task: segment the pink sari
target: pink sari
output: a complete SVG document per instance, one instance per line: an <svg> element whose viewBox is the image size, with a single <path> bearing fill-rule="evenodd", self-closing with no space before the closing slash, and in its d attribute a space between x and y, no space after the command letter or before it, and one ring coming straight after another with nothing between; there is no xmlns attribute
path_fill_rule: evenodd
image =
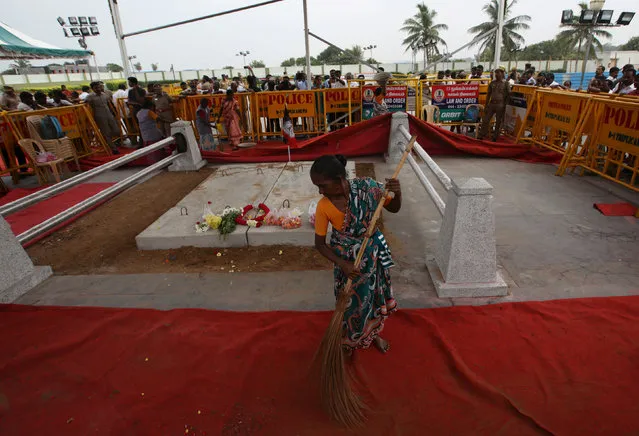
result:
<svg viewBox="0 0 639 436"><path fill-rule="evenodd" d="M228 101L230 100L225 100L222 107L222 113L226 130L230 144L235 147L238 146L242 138L242 134L239 123L240 118L238 113L239 107L236 100Z"/></svg>

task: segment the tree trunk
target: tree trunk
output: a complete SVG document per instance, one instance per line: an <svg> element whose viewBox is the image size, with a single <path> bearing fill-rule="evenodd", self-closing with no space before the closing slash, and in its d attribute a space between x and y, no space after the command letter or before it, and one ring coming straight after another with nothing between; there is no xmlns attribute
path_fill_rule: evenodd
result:
<svg viewBox="0 0 639 436"><path fill-rule="evenodd" d="M579 71L578 70L578 63L579 57L581 50L581 38L578 43L578 48L577 57L575 63L575 72Z"/></svg>

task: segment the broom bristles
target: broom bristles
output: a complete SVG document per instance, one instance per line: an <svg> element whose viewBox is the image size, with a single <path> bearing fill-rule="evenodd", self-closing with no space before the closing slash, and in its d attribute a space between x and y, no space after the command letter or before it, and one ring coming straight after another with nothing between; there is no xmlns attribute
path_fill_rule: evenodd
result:
<svg viewBox="0 0 639 436"><path fill-rule="evenodd" d="M338 299L337 309L333 313L330 323L321 342L319 351L322 361L320 377L321 385L321 399L326 412L339 423L350 428L361 426L364 421L364 412L365 404L353 389L345 366L342 342L344 313L351 293L342 293Z"/></svg>

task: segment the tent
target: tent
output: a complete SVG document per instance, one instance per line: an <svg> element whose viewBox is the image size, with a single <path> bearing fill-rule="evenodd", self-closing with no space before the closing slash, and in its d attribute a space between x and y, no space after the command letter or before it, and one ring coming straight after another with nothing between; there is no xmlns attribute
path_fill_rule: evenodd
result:
<svg viewBox="0 0 639 436"><path fill-rule="evenodd" d="M14 60L17 59L40 59L63 58L88 58L92 53L91 51L76 49L62 49L35 39L13 28L0 21L0 59Z"/></svg>

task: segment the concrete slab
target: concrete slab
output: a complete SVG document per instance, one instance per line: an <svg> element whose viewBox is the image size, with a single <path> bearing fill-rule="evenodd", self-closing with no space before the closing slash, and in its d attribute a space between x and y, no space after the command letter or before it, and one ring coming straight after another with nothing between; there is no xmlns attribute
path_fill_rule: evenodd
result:
<svg viewBox="0 0 639 436"><path fill-rule="evenodd" d="M304 212L302 219L302 227L297 229L286 229L276 226L265 226L249 229L247 235L249 246L278 245L314 246L314 227L309 223L307 211L312 200L318 201L322 198L317 189L310 181L310 168L313 162L295 162L287 164L267 197L263 202L270 208L276 207L280 208L285 200L289 200L291 209L296 207ZM347 165L347 177L355 177L355 163L350 161Z"/></svg>
<svg viewBox="0 0 639 436"><path fill-rule="evenodd" d="M257 204L263 201L268 195L285 166L282 162L269 164L231 165L218 167L217 171L136 237L137 248L141 250L155 250L177 248L185 246L204 247L247 247L246 227L240 226L223 240L217 232L195 233L194 224L201 220L204 209L208 201L212 202L211 207L212 211L221 211L227 205L242 207L247 204ZM188 215L183 215L185 207Z"/></svg>

